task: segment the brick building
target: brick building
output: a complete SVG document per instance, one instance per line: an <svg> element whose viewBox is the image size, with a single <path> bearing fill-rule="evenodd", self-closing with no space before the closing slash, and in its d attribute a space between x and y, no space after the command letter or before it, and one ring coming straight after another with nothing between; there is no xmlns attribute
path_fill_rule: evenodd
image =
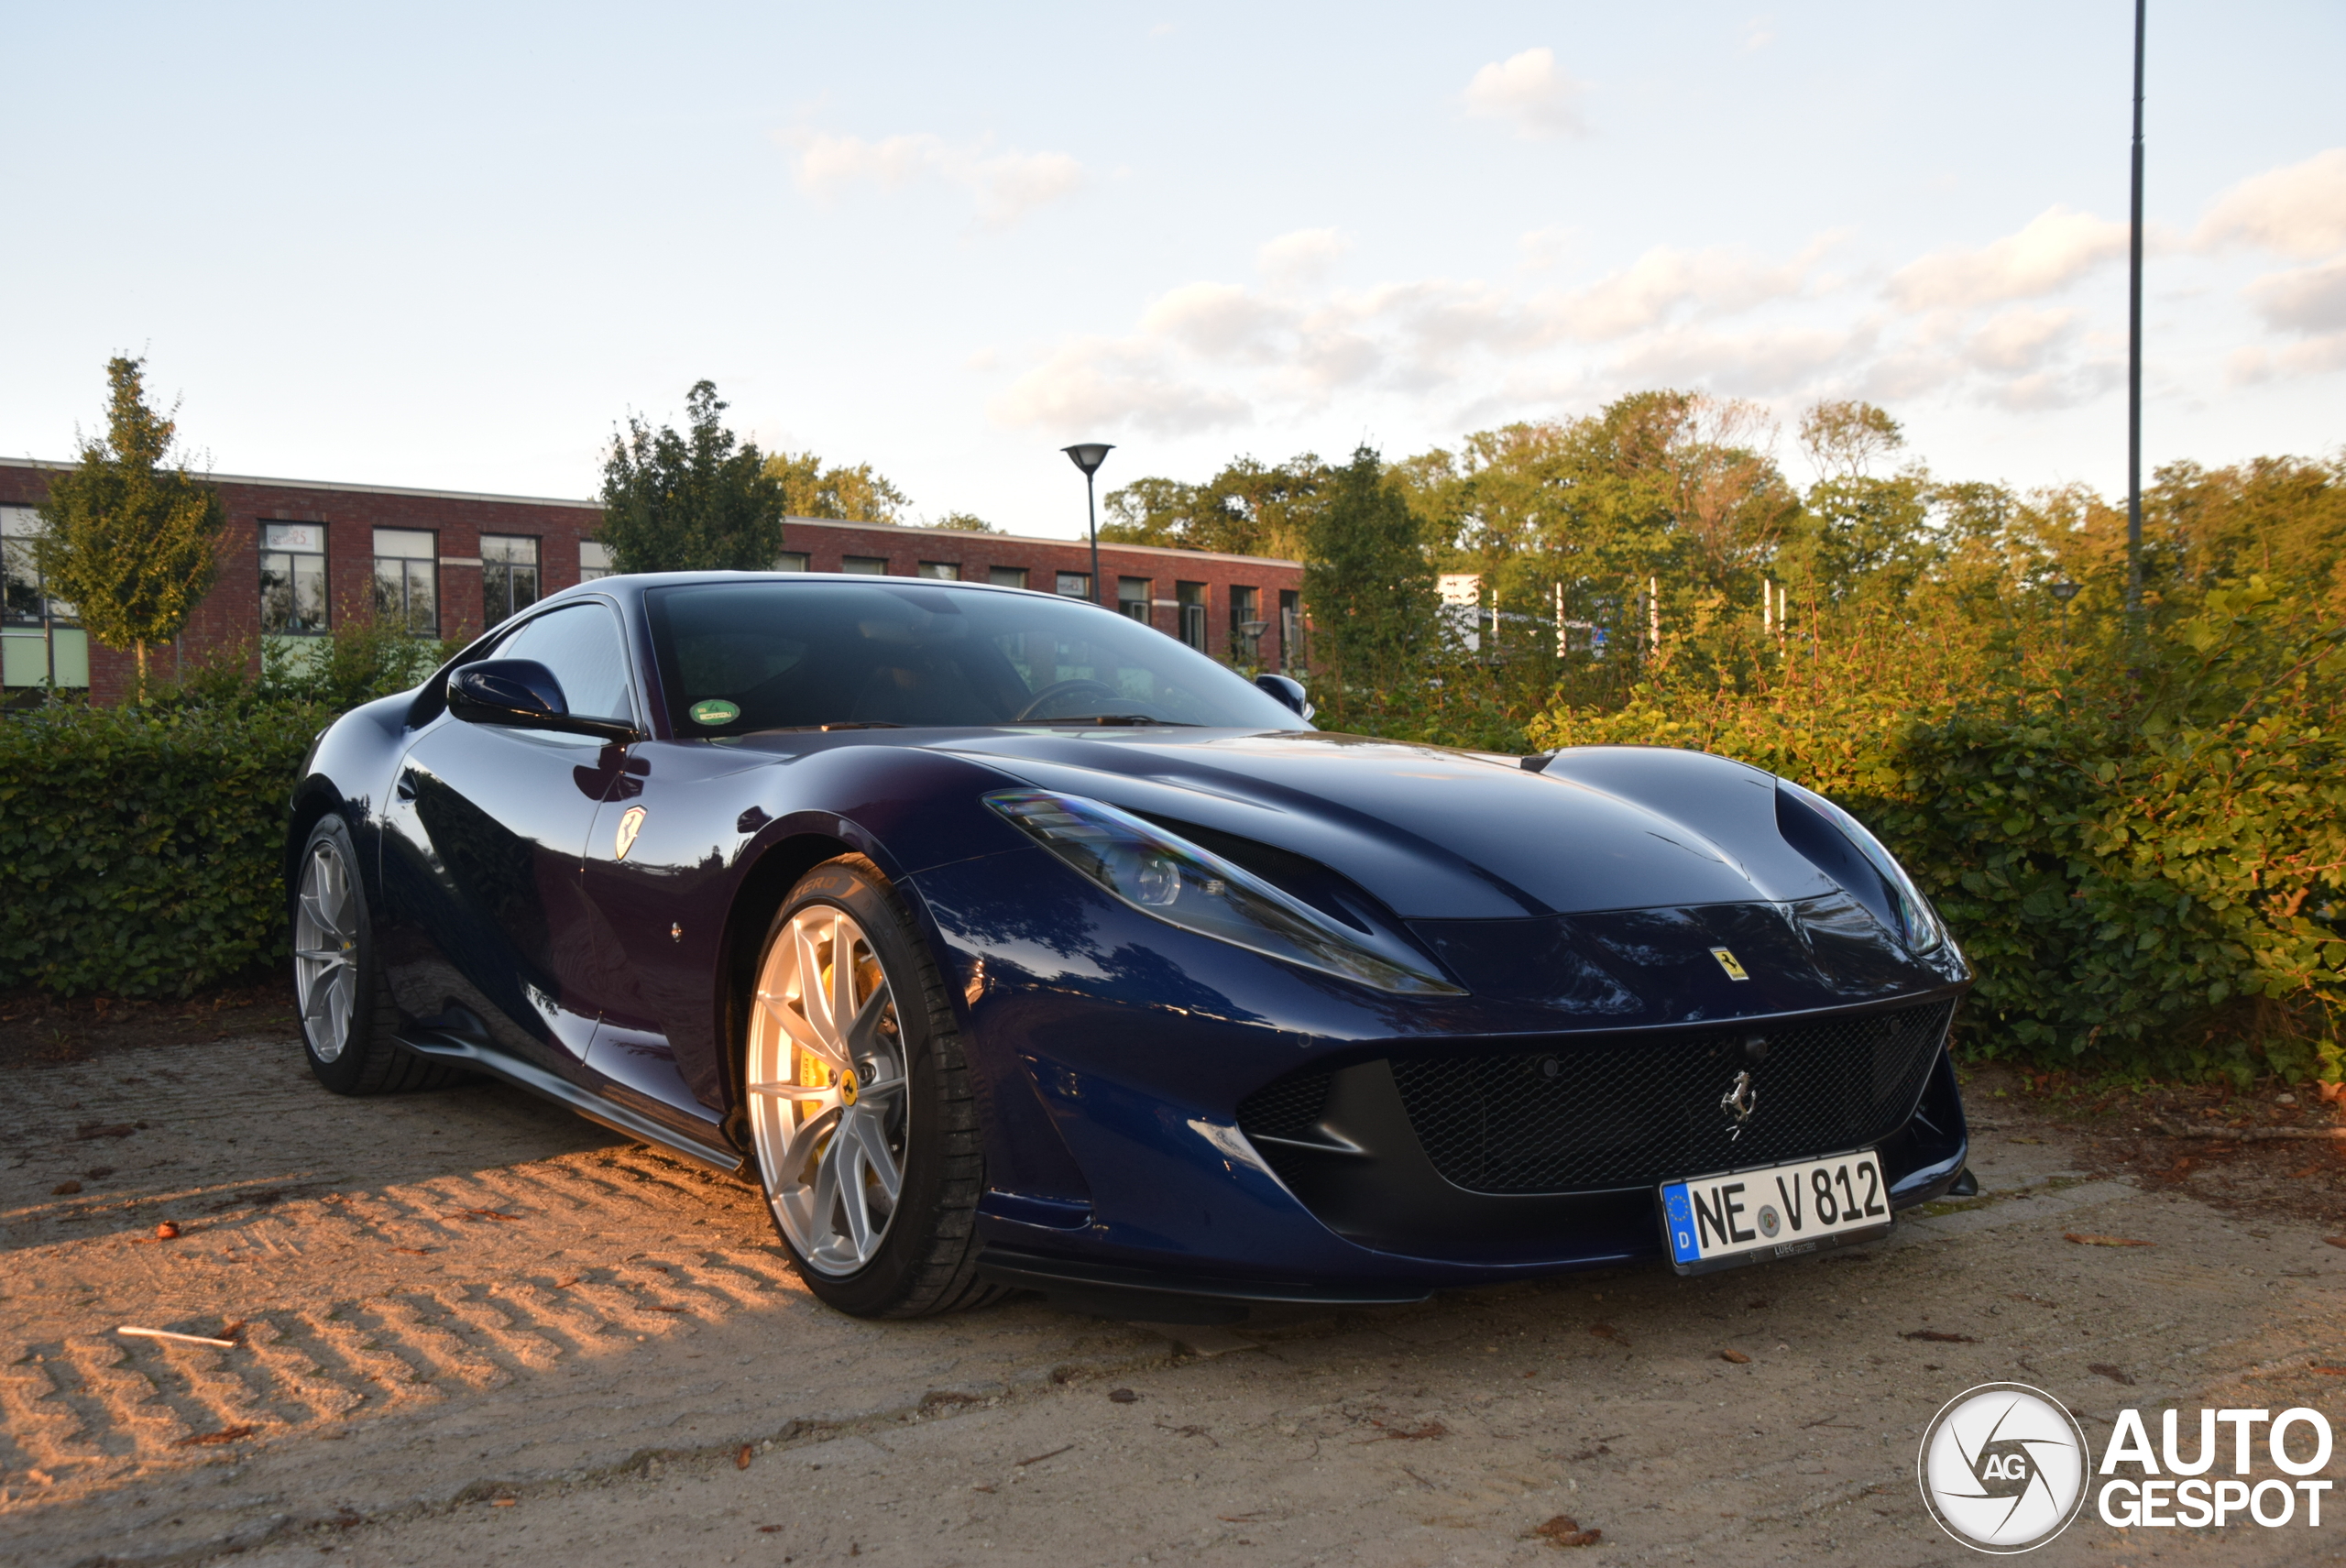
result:
<svg viewBox="0 0 2346 1568"><path fill-rule="evenodd" d="M595 502L214 475L228 516L217 580L174 647L159 651L159 674L226 646L322 635L339 617L373 612L422 635L466 638L555 590L608 572L608 554L592 540L602 513ZM1300 565L1283 560L1106 543L1099 551L1103 602L1226 662L1276 671L1288 668L1299 624ZM1090 554L1084 542L788 518L780 568L976 581L1090 598ZM0 458L0 564L5 564L5 610L0 613L0 676L12 700L24 700L49 682L115 701L130 688L133 655L93 644L64 607L45 598L27 549L54 464Z"/></svg>

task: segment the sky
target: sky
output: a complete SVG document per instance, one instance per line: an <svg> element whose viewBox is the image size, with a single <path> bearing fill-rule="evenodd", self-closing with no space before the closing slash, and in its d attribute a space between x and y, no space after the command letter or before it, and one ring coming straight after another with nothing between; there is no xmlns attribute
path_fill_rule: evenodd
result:
<svg viewBox="0 0 2346 1568"><path fill-rule="evenodd" d="M1509 422L1583 416L1624 393L1667 385L1764 403L1794 482L1809 477L1790 432L1817 398L1868 398L1904 422L1913 455L1944 477L2122 490L2132 7L2126 4L1260 5L50 5L0 0L0 455L60 459L102 419L107 356L140 354L192 448L219 472L562 497L592 496L613 429L631 415L677 422L693 382L714 380L744 439L878 468L927 517L970 511L1019 533L1080 534L1083 483L1058 446L1110 441L1102 490L1147 474L1200 480L1233 456L1412 455ZM2239 0L2150 8L2145 463L2337 453L2346 428L2346 6Z"/></svg>

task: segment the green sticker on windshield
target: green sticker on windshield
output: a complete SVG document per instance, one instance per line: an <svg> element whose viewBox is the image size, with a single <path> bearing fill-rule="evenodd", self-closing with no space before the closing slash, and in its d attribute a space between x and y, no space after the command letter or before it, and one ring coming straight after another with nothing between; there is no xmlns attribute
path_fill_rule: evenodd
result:
<svg viewBox="0 0 2346 1568"><path fill-rule="evenodd" d="M708 699L694 704L688 711L695 721L704 726L717 726L729 723L739 718L740 710L736 704L721 699Z"/></svg>

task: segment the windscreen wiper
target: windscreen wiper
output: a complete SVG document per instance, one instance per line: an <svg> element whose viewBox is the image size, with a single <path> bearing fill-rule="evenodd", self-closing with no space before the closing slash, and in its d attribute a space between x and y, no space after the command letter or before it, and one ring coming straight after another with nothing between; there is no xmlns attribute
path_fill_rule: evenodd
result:
<svg viewBox="0 0 2346 1568"><path fill-rule="evenodd" d="M886 721L845 721L828 723L773 728L762 733L826 732L860 729L904 728L901 724Z"/></svg>
<svg viewBox="0 0 2346 1568"><path fill-rule="evenodd" d="M1003 722L1014 725L1156 727L1198 727L1191 722L1126 714L1123 715L1098 715L1047 718L1014 718Z"/></svg>

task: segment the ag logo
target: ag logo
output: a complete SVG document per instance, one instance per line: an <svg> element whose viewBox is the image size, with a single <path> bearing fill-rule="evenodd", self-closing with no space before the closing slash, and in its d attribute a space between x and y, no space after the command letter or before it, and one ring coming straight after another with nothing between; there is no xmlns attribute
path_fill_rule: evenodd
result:
<svg viewBox="0 0 2346 1568"><path fill-rule="evenodd" d="M615 860L624 861L637 838L647 813L644 807L638 806L630 807L621 815L617 827L614 850Z"/></svg>
<svg viewBox="0 0 2346 1568"><path fill-rule="evenodd" d="M2025 1552L2054 1540L2076 1517L2085 1502L2089 1456L2082 1429L2066 1409L2035 1387L1997 1382L1969 1389L1943 1407L1925 1431L1918 1458L1918 1478L1925 1504L1941 1528L1968 1547L1995 1555Z"/></svg>

